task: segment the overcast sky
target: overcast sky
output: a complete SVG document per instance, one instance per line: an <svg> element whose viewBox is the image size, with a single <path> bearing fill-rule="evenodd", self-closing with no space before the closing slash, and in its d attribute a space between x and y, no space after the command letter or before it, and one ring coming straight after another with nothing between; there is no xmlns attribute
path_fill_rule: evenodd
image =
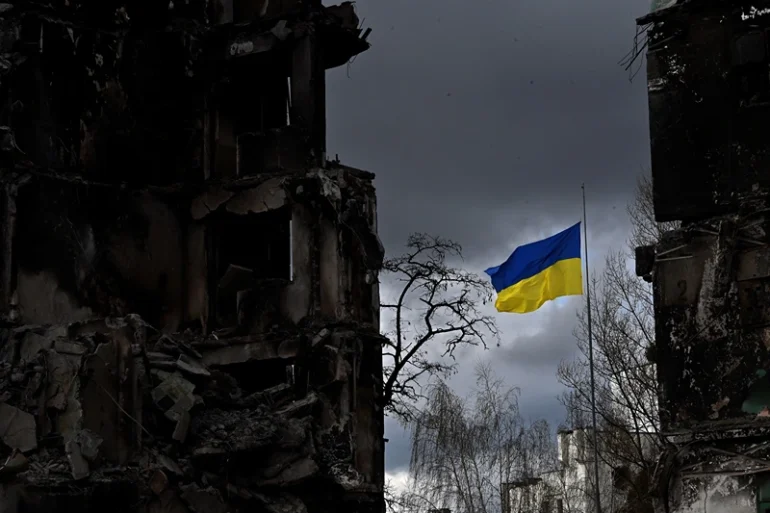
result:
<svg viewBox="0 0 770 513"><path fill-rule="evenodd" d="M343 163L375 172L379 205L379 231L389 255L398 254L410 232L421 231L453 239L462 244L468 268L480 272L505 260L515 246L551 235L578 221L581 215L581 183L585 182L588 195L589 250L592 264L600 268L603 254L611 247L621 248L629 232L625 208L632 197L637 176L649 168L649 145L644 72L633 81L618 63L632 47L636 18L648 13L649 0L473 0L358 0L357 11L365 27L372 27L371 48L349 66L330 71L327 83L329 154L338 154ZM529 418L544 417L557 424L564 416L556 397L561 391L555 375L559 361L574 357L575 345L572 333L583 298L567 298L529 315L497 315L502 334L501 348L469 353L453 383L460 394L469 390L475 361L490 361L509 384L521 387L521 411ZM386 421L386 467L391 476L407 468L409 453L409 437L391 420Z"/></svg>

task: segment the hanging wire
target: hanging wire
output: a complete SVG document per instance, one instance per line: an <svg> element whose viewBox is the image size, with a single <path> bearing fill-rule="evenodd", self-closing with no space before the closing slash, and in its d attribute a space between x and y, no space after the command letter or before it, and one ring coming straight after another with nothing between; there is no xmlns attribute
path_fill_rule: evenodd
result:
<svg viewBox="0 0 770 513"><path fill-rule="evenodd" d="M649 23L637 27L636 34L635 33L632 49L617 63L622 66L629 72L629 82L633 80L642 68L643 60L643 55L649 44L649 29L653 23ZM639 66L633 67L638 60Z"/></svg>

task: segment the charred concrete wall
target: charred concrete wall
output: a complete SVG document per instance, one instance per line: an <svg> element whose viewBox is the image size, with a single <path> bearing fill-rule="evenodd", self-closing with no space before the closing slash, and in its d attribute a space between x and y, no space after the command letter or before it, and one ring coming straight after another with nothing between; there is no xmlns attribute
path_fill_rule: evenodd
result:
<svg viewBox="0 0 770 513"><path fill-rule="evenodd" d="M681 228L665 234L656 246L637 249L637 272L653 283L656 327L655 344L650 354L658 369L661 426L671 445L662 455L656 474L660 512L731 512L770 511L770 376L770 316L768 306L770 287L770 185L767 170L769 152L760 127L770 108L770 3L676 1L640 20L648 35L648 81L655 217L659 221L682 221Z"/></svg>
<svg viewBox="0 0 770 513"><path fill-rule="evenodd" d="M166 185L179 182L201 182L208 178L233 178L282 168L301 167L312 155L320 166L325 143L324 69L341 65L366 48L351 2L326 9L306 1L210 0L146 3L127 1L68 1L50 3L23 1L3 4L0 43L3 107L0 123L5 127L6 151L36 165L102 182Z"/></svg>
<svg viewBox="0 0 770 513"><path fill-rule="evenodd" d="M655 211L658 221L694 220L735 211L741 205L752 199L766 201L770 185L766 170L770 161L770 152L759 128L770 111L770 81L767 70L770 59L768 32L770 18L763 11L767 2L731 2L729 6L720 1L680 1L667 9L655 12L640 20L640 25L650 25L648 32L647 73L650 111L650 129L653 179L655 183Z"/></svg>
<svg viewBox="0 0 770 513"><path fill-rule="evenodd" d="M661 386L661 421L668 430L692 429L722 423L753 422L770 415L764 403L770 403L770 398L763 388L766 370L770 367L770 324L766 309L768 285L770 281L770 251L765 244L767 223L763 218L729 216L701 222L667 234L656 248L658 258L654 268L654 293L656 320L656 360Z"/></svg>
<svg viewBox="0 0 770 513"><path fill-rule="evenodd" d="M378 237L373 175L325 159L325 69L341 65L368 47L351 3L331 7L299 0L198 0L159 3L70 1L49 3L26 2L0 3L0 248L0 509L3 513L111 510L184 513L382 511L384 474L378 286L383 250Z"/></svg>
<svg viewBox="0 0 770 513"><path fill-rule="evenodd" d="M357 321L375 327L378 323L376 274L384 254L375 229L376 206L370 174L330 164L328 168L311 169L304 175L288 173L206 187L129 189L47 175L23 173L7 175L3 227L13 242L3 252L4 269L0 298L10 320L27 324L51 324L138 313L150 324L169 333L192 326L205 330L235 327L240 334L260 333L275 326L300 325L318 317L331 322ZM271 309L275 312L255 317L248 313Z"/></svg>

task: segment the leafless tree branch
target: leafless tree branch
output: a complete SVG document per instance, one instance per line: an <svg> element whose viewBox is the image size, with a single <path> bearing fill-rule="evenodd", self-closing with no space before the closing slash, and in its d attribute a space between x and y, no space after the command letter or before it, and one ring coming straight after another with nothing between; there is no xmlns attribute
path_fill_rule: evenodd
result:
<svg viewBox="0 0 770 513"><path fill-rule="evenodd" d="M386 411L405 422L410 422L415 415L414 404L421 396L421 380L430 376L445 377L455 369L453 360L455 351L462 346L487 346L488 341L497 343L499 335L494 319L481 313L480 306L491 301L494 292L488 280L478 275L449 265L452 260L462 260L461 245L449 240L424 234L413 234L408 241L405 255L385 260L383 272L401 286L394 302L383 303L380 307L393 313L394 320L390 340L384 353L384 386L383 395Z"/></svg>

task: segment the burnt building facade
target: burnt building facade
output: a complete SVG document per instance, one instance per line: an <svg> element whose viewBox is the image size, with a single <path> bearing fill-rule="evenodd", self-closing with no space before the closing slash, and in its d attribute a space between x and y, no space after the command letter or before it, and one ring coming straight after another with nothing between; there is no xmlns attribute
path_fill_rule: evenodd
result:
<svg viewBox="0 0 770 513"><path fill-rule="evenodd" d="M770 144L764 135L763 122L770 113L770 3L673 0L638 21L648 35L647 70L655 217L658 222L680 221L680 227L665 234L655 247L637 248L637 273L653 282L656 325L655 344L651 355L657 365L661 425L670 445L661 458L657 473L658 511L745 513L770 510L770 248Z"/></svg>
<svg viewBox="0 0 770 513"><path fill-rule="evenodd" d="M344 64L369 47L351 2L325 7L317 0L177 0L160 2L67 0L39 1L0 2L0 238L0 513L85 511L202 513L253 512L383 512L384 453L378 277L384 251L378 237L373 175L326 159L325 71Z"/></svg>

